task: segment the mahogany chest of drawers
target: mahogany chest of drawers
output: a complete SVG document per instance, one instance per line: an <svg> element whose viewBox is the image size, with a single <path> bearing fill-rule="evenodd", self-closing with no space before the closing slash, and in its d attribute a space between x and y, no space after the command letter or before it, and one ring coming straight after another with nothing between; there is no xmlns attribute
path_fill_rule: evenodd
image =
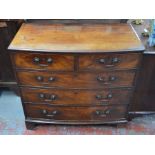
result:
<svg viewBox="0 0 155 155"><path fill-rule="evenodd" d="M132 103L130 102L133 94L137 76L141 63L142 52L144 51L144 47L131 26L127 24L109 24L95 25L85 24L81 25L45 24L38 24L28 23L22 25L16 36L9 47L12 61L20 90L26 121L26 125L28 129L33 128L35 124L40 123L67 124L102 124L123 123L128 121L128 111L129 107Z"/></svg>

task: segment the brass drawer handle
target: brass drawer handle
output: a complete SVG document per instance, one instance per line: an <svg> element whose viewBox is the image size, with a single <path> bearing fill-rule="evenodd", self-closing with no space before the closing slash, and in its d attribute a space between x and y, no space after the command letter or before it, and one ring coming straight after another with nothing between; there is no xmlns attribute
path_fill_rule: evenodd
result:
<svg viewBox="0 0 155 155"><path fill-rule="evenodd" d="M42 114L46 116L47 117L53 117L57 115L59 113L57 112L59 111L55 110L51 112L48 112L48 111L44 109L43 111L42 109Z"/></svg>
<svg viewBox="0 0 155 155"><path fill-rule="evenodd" d="M112 58L112 59L110 64L106 64L106 60L104 58L100 58L98 61L99 63L104 64L105 64L105 67L114 67L119 61L120 63L120 59L116 57Z"/></svg>
<svg viewBox="0 0 155 155"><path fill-rule="evenodd" d="M51 82L55 81L55 77L49 77L48 81Z"/></svg>
<svg viewBox="0 0 155 155"><path fill-rule="evenodd" d="M34 57L33 62L38 65L42 67L47 67L49 65L45 64L40 64L41 61L39 57Z"/></svg>
<svg viewBox="0 0 155 155"><path fill-rule="evenodd" d="M44 99L45 98L45 94L41 93L39 94L39 98Z"/></svg>
<svg viewBox="0 0 155 155"><path fill-rule="evenodd" d="M116 79L116 76L110 76L109 79L109 81L116 81L117 77Z"/></svg>
<svg viewBox="0 0 155 155"><path fill-rule="evenodd" d="M120 62L120 59L116 57L112 59L112 63L114 64Z"/></svg>
<svg viewBox="0 0 155 155"><path fill-rule="evenodd" d="M114 58L112 58L111 64L107 64L106 67L113 67L119 62L121 61L116 57Z"/></svg>
<svg viewBox="0 0 155 155"><path fill-rule="evenodd" d="M54 61L53 60L52 58L47 58L46 62L50 64Z"/></svg>
<svg viewBox="0 0 155 155"><path fill-rule="evenodd" d="M108 82L111 82L116 81L117 77L115 76L110 76L107 81L106 81L104 77L100 76L98 76L97 79L99 82L103 82L105 84L111 84Z"/></svg>
<svg viewBox="0 0 155 155"><path fill-rule="evenodd" d="M36 77L37 81L42 82L43 80L43 76L38 76Z"/></svg>
<svg viewBox="0 0 155 155"><path fill-rule="evenodd" d="M50 100L56 100L57 98L57 96L53 94L50 96Z"/></svg>
<svg viewBox="0 0 155 155"><path fill-rule="evenodd" d="M40 82L43 82L44 81L44 77L42 76L36 76L36 80ZM54 77L49 77L48 80L48 82L52 82L55 81L56 78ZM45 83L43 84L47 84L49 83Z"/></svg>
<svg viewBox="0 0 155 155"><path fill-rule="evenodd" d="M99 63L104 64L105 63L105 59L104 58L100 58L102 59L99 59Z"/></svg>
<svg viewBox="0 0 155 155"><path fill-rule="evenodd" d="M108 109L104 111L100 110L96 110L95 114L98 116L103 117L105 117L110 114L110 110Z"/></svg>
<svg viewBox="0 0 155 155"><path fill-rule="evenodd" d="M44 99L46 101L53 101L57 99L57 95L53 94L52 95L48 94L41 93L38 95L40 99Z"/></svg>
<svg viewBox="0 0 155 155"><path fill-rule="evenodd" d="M42 110L43 115L44 114L47 114L48 113L47 110L43 109L45 110Z"/></svg>
<svg viewBox="0 0 155 155"><path fill-rule="evenodd" d="M104 77L100 76L98 76L97 79L99 82L105 82L104 79Z"/></svg>
<svg viewBox="0 0 155 155"><path fill-rule="evenodd" d="M100 100L107 99L111 99L113 97L111 93L110 93L105 97L103 97L103 96L99 94L100 95L96 95L96 99Z"/></svg>
<svg viewBox="0 0 155 155"><path fill-rule="evenodd" d="M40 62L40 58L38 57L34 57L33 61L36 63L39 63Z"/></svg>
<svg viewBox="0 0 155 155"><path fill-rule="evenodd" d="M46 61L48 64L43 64L39 63L41 62L41 59L38 57L34 57L33 62L38 65L42 67L46 67L53 62L53 59L51 58L47 58ZM44 59L43 58L43 60L44 60Z"/></svg>
<svg viewBox="0 0 155 155"><path fill-rule="evenodd" d="M110 99L114 96L110 93L110 94L107 95L107 98Z"/></svg>

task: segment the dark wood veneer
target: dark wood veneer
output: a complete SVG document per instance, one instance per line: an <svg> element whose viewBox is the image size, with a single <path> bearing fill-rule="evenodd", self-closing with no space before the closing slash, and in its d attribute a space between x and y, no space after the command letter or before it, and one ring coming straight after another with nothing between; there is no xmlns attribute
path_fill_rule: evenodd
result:
<svg viewBox="0 0 155 155"><path fill-rule="evenodd" d="M124 69L128 69L135 68L139 67L140 61L142 55L138 53L126 54L117 54L111 53L113 54L101 54L95 55L91 54L87 55L80 55L79 60L79 70L101 70L118 69L116 70Z"/></svg>
<svg viewBox="0 0 155 155"><path fill-rule="evenodd" d="M20 89L26 120L26 125L29 130L37 123L71 124L94 124L117 123L127 122L128 118L128 111L136 80L137 71L140 69L141 59L144 48L140 41L135 34L130 25L125 24L99 25L76 25L72 26L66 25L53 25L23 24L20 30L9 47L14 52L11 52L11 56ZM113 36L117 36L117 39Z"/></svg>
<svg viewBox="0 0 155 155"><path fill-rule="evenodd" d="M26 113L29 118L39 119L58 120L74 121L78 121L82 120L83 121L96 121L94 120L111 121L115 120L118 118L124 118L126 114L127 108L127 106L126 105L120 106L109 106L85 107L59 107L55 107L44 105L37 105L27 104L25 105L26 109Z"/></svg>
<svg viewBox="0 0 155 155"><path fill-rule="evenodd" d="M57 71L57 70L61 71L62 70L69 71L73 71L74 67L74 57L70 55L66 55L50 54L30 53L29 54L25 53L15 53L11 56L13 56L13 60L15 60L15 67L17 68L32 69L49 70L53 70Z"/></svg>
<svg viewBox="0 0 155 155"><path fill-rule="evenodd" d="M87 105L91 106L92 105L112 105L127 104L129 103L129 99L131 95L132 89L128 88L130 89L123 88L125 89L109 89L93 90L95 89L89 90L79 90L59 89L45 89L41 88L41 89L36 88L32 88L22 87L21 90L24 102L35 103L42 103L54 105L75 105L73 106L79 105L83 106Z"/></svg>
<svg viewBox="0 0 155 155"><path fill-rule="evenodd" d="M17 76L19 80L19 84L24 86L37 86L48 87L67 88L77 88L81 89L84 88L91 88L89 89L98 88L118 87L132 87L134 84L135 71L130 70L128 71L120 71L114 72L116 71L102 72L91 73L87 72L83 73L84 72L64 73L43 72L31 71L19 71L17 72Z"/></svg>

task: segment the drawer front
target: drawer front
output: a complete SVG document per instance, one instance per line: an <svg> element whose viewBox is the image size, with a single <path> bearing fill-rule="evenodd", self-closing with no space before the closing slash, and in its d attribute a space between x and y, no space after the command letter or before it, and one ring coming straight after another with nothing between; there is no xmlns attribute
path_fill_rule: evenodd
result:
<svg viewBox="0 0 155 155"><path fill-rule="evenodd" d="M127 113L127 107L126 105L122 106L107 106L85 107L54 107L45 105L41 105L25 104L26 111L27 117L32 118L39 118L53 120L65 120L78 121L97 120L110 121L115 119L116 120L120 118L125 118Z"/></svg>
<svg viewBox="0 0 155 155"><path fill-rule="evenodd" d="M24 102L42 103L46 103L54 105L93 105L97 104L101 105L122 104L128 104L130 97L132 91L128 89L117 89L97 90L66 90L46 89L39 89L27 88L23 88L21 89Z"/></svg>
<svg viewBox="0 0 155 155"><path fill-rule="evenodd" d="M112 72L92 73L62 73L56 74L58 73L42 72L32 72L18 71L17 74L19 81L20 85L35 86L53 87L64 88L104 88L111 87L130 86L128 87L133 86L135 73L134 71L122 71Z"/></svg>
<svg viewBox="0 0 155 155"><path fill-rule="evenodd" d="M73 70L74 66L74 57L69 55L64 55L52 54L48 54L30 53L16 53L12 55L15 63L16 68L32 69L51 70L56 71L58 70L69 71Z"/></svg>
<svg viewBox="0 0 155 155"><path fill-rule="evenodd" d="M128 69L135 68L139 67L140 62L141 54L134 53L132 54L100 54L92 55L94 54L84 55L80 55L79 58L79 66L80 70L98 70L115 69Z"/></svg>

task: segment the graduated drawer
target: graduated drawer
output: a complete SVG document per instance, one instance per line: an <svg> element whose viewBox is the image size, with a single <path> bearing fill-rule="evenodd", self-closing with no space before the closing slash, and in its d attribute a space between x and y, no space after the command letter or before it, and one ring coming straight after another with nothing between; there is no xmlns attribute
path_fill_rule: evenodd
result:
<svg viewBox="0 0 155 155"><path fill-rule="evenodd" d="M14 62L16 68L31 69L49 70L55 71L59 70L65 71L69 71L73 70L74 66L74 57L70 55L52 54L42 53L31 53L25 52L27 53L15 53L12 55Z"/></svg>
<svg viewBox="0 0 155 155"><path fill-rule="evenodd" d="M25 104L25 106L26 114L28 118L39 119L59 120L72 121L86 121L99 120L108 121L117 120L121 118L125 118L127 113L127 107L126 105L116 106L103 106L85 107L63 107L57 106L41 105Z"/></svg>
<svg viewBox="0 0 155 155"><path fill-rule="evenodd" d="M112 72L114 71L108 72L88 73L59 73L41 72L33 71L29 72L23 71L18 71L17 74L19 80L19 84L21 85L34 86L55 87L62 88L100 88L115 87L126 86L128 87L133 86L134 83L135 71L118 71Z"/></svg>
<svg viewBox="0 0 155 155"><path fill-rule="evenodd" d="M39 103L45 103L53 105L93 105L97 104L102 105L108 105L117 104L115 105L122 104L128 104L132 90L131 92L131 89L115 89L95 90L71 90L65 89L67 90L48 89L44 89L28 88L22 88L21 90L24 102Z"/></svg>
<svg viewBox="0 0 155 155"><path fill-rule="evenodd" d="M99 70L116 69L130 69L139 67L140 62L141 54L136 53L128 54L118 54L110 53L108 54L92 54L80 55L79 58L79 69L82 70Z"/></svg>

